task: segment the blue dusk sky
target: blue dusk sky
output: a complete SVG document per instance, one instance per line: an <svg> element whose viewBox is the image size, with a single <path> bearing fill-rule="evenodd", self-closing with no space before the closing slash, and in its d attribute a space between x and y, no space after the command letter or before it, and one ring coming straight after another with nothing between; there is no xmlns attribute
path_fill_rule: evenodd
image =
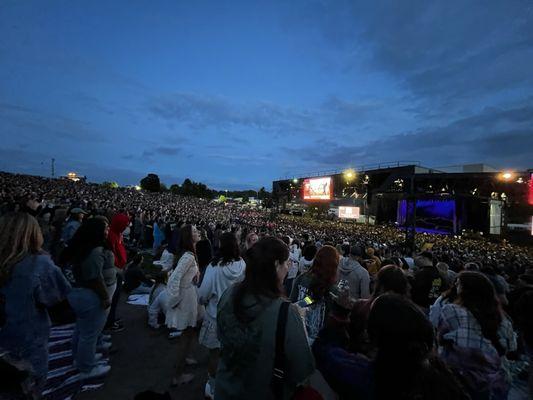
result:
<svg viewBox="0 0 533 400"><path fill-rule="evenodd" d="M73 170L96 182L111 180L132 185L149 172L157 173L165 184L180 183L187 177L218 189L269 188L272 180L296 174L399 160L414 160L431 167L483 162L498 168L533 168L533 4L530 0L308 1L44 1L4 0L0 4L0 170L43 175L50 175L50 159L55 157L57 175Z"/></svg>

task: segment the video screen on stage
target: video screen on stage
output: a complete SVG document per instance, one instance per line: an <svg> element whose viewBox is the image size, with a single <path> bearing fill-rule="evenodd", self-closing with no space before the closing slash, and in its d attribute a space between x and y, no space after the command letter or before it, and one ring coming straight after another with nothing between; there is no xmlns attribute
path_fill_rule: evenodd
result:
<svg viewBox="0 0 533 400"><path fill-rule="evenodd" d="M412 213L415 212L416 220L416 227L418 231L433 233L440 233L447 234L455 232L456 218L456 205L455 200L443 200L434 199L430 200L416 200L416 213L413 208L408 204L407 200L400 200L398 204L397 221L400 226L406 226L409 222Z"/></svg>
<svg viewBox="0 0 533 400"><path fill-rule="evenodd" d="M358 207L340 206L339 209L339 218L351 219L355 219L359 218L360 214L360 208Z"/></svg>
<svg viewBox="0 0 533 400"><path fill-rule="evenodd" d="M303 185L303 200L332 200L332 177L322 177L320 178L309 178L304 180Z"/></svg>

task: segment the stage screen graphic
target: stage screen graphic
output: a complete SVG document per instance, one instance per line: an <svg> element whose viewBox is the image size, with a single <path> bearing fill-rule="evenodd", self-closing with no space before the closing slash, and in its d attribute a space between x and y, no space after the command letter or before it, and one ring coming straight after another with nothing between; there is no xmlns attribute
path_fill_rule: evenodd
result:
<svg viewBox="0 0 533 400"><path fill-rule="evenodd" d="M304 180L303 185L303 200L332 200L332 177L323 177L321 178L309 178Z"/></svg>
<svg viewBox="0 0 533 400"><path fill-rule="evenodd" d="M340 206L339 209L339 218L351 219L355 219L359 218L360 214L360 208L358 207L354 207Z"/></svg>
<svg viewBox="0 0 533 400"><path fill-rule="evenodd" d="M416 200L416 226L417 230L433 233L440 233L447 234L454 233L456 229L456 204L455 200L445 200L432 199L428 200ZM410 208L406 200L400 200L398 206L397 221L400 226L406 226L409 221L409 215L412 211L412 203Z"/></svg>

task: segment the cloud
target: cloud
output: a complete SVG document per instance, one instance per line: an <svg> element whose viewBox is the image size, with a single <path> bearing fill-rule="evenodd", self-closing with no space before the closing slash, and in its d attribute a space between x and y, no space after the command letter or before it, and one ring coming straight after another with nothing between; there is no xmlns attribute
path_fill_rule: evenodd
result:
<svg viewBox="0 0 533 400"><path fill-rule="evenodd" d="M447 125L397 134L362 145L348 146L330 142L316 142L315 146L309 146L303 149L285 148L285 152L292 155L297 154L302 160L315 166L325 168L334 166L359 165L399 160L419 161L433 167L437 163L444 165L459 163L484 162L490 164L522 168L533 168L533 105L509 109L487 108L477 115L457 120Z"/></svg>
<svg viewBox="0 0 533 400"><path fill-rule="evenodd" d="M471 98L482 95L487 96L506 90L515 90L526 85L533 86L533 78L529 66L533 64L533 7L528 0L519 0L506 2L477 0L466 2L459 0L413 1L379 0L371 2L341 0L334 2L315 1L308 4L304 11L299 12L297 6L284 26L296 36L303 23L310 35L317 32L321 41L317 40L318 52L334 52L346 73L365 70L370 73L385 72L417 96L429 97L445 101L456 98Z"/></svg>
<svg viewBox="0 0 533 400"><path fill-rule="evenodd" d="M142 151L141 155L135 154L127 154L120 157L125 160L153 161L153 156L173 156L177 155L182 152L181 148L170 146L158 146L158 147L147 149Z"/></svg>
<svg viewBox="0 0 533 400"><path fill-rule="evenodd" d="M51 138L60 139L65 139L69 141L94 142L106 142L107 140L102 134L94 130L89 123L60 115L48 113L14 104L2 103L0 106L0 131L6 134L13 140L18 140L23 139L33 141L41 139L48 140Z"/></svg>
<svg viewBox="0 0 533 400"><path fill-rule="evenodd" d="M238 144L248 144L249 140L238 136L239 129L256 130L279 137L289 135L327 134L334 130L347 131L355 127L360 127L363 122L369 122L371 118L386 107L383 101L368 100L356 102L349 101L336 96L331 96L321 103L309 108L282 106L274 103L257 101L253 103L243 104L236 103L225 97L187 93L176 93L151 99L147 106L150 113L164 120L182 124L195 130L200 130L211 127L231 132L230 140Z"/></svg>

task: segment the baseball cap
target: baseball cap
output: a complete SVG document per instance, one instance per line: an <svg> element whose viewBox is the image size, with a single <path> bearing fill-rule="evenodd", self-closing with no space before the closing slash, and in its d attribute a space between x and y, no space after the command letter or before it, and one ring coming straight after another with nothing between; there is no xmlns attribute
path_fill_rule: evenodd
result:
<svg viewBox="0 0 533 400"><path fill-rule="evenodd" d="M70 213L73 214L88 214L87 212L80 208L76 207L76 208L71 209Z"/></svg>

